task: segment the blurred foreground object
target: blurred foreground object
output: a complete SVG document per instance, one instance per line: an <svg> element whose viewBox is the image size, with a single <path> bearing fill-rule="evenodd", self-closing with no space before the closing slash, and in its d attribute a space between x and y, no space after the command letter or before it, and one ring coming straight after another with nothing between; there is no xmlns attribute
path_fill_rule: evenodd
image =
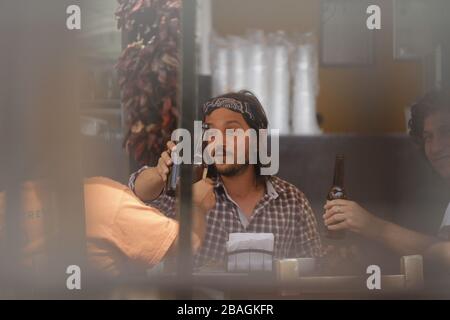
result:
<svg viewBox="0 0 450 320"><path fill-rule="evenodd" d="M278 280L282 283L292 286L296 291L304 293L315 292L368 292L367 281L369 274L365 276L323 276L319 275L303 277L299 275L300 266L298 261L293 259L277 260L275 265ZM400 260L400 274L392 275L381 275L381 291L388 292L414 292L422 289L424 284L423 271L423 260L421 255L413 255L411 256L403 256Z"/></svg>

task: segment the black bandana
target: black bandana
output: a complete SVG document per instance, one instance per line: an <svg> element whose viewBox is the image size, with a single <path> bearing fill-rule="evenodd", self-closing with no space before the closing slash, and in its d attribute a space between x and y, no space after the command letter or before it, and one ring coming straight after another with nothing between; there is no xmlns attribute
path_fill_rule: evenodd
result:
<svg viewBox="0 0 450 320"><path fill-rule="evenodd" d="M250 126L256 129L263 129L267 128L267 119L265 114L263 110L259 110L253 107L247 102L242 102L236 99L228 97L219 97L208 100L203 106L203 117L208 115L215 110L219 108L225 108L235 112L241 113Z"/></svg>

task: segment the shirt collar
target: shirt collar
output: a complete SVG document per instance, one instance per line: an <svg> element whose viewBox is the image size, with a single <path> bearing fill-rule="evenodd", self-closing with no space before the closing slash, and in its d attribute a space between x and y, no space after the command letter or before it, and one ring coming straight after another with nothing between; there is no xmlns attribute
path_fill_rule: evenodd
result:
<svg viewBox="0 0 450 320"><path fill-rule="evenodd" d="M280 193L284 191L284 189L277 183L276 178L275 178L271 176L266 179L266 193L271 199L275 199L278 198L279 194ZM219 176L213 179L214 184L214 188L217 190L223 190L226 194L226 191L222 180Z"/></svg>
<svg viewBox="0 0 450 320"><path fill-rule="evenodd" d="M269 196L274 199L278 198L279 195L270 179L266 179L266 191Z"/></svg>

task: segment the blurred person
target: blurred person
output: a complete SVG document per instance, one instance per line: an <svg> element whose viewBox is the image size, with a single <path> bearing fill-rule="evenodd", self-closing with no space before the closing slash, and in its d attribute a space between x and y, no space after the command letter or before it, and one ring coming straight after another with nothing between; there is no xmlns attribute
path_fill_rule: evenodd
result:
<svg viewBox="0 0 450 320"><path fill-rule="evenodd" d="M108 178L100 177L84 179L84 195L88 264L96 274L109 277L113 277L135 274L144 274L146 270L160 263L166 257L173 254L177 246L178 228L178 222L165 216L156 209L143 204L127 186L123 185ZM21 197L21 217L22 245L19 263L28 270L37 271L44 268L48 257L47 246L49 242L54 241L54 236L57 231L45 232L44 224L49 222L50 212L52 205L50 187L43 181L28 181L22 184ZM201 205L194 208L193 221L193 250L197 250L204 236L205 220L204 210ZM6 231L4 222L6 197L5 193L0 193L0 240L4 238Z"/></svg>
<svg viewBox="0 0 450 320"><path fill-rule="evenodd" d="M210 178L200 180L193 185L194 195L194 202L198 201L208 208L206 234L202 245L194 260L197 267L207 264L219 264L225 262L226 252L226 243L231 233L273 233L275 239L274 258L303 257L319 257L323 254L316 220L308 200L304 194L293 185L275 176L261 175L261 164L258 157L257 164L250 164L249 153L256 150L250 150L248 136L241 146L235 137L233 150L223 142L223 157L231 155L232 163L214 163L208 167ZM220 130L225 137L227 130L253 130L267 129L268 121L262 105L254 95L246 90L235 93L229 93L211 99L203 105L203 122L208 128ZM169 141L167 150L162 153L157 165L153 167L144 166L130 177L129 185L139 198L171 217L175 216L175 198L168 195L164 187L172 164L171 153L176 144ZM239 164L237 160L237 147L245 148L245 163ZM203 197L195 200L195 194L200 190ZM216 142L211 140L208 145Z"/></svg>
<svg viewBox="0 0 450 320"><path fill-rule="evenodd" d="M98 270L113 275L118 275L136 270L137 272L146 270L158 264L169 255L176 254L179 230L179 225L176 220L167 217L154 207L149 207L139 200L128 187L107 178L96 177L85 180L84 188L87 242L88 256L91 265ZM198 249L205 233L205 210L200 202L198 206L194 204L193 213L192 242L192 248L194 252Z"/></svg>
<svg viewBox="0 0 450 320"><path fill-rule="evenodd" d="M324 207L325 211L323 217L325 224L329 230L349 230L379 242L400 255L421 254L431 261L438 262L446 267L450 267L450 240L447 226L450 222L450 204L445 215L439 232L436 236L428 235L413 231L380 218L369 212L357 203L353 201L341 200L328 201ZM427 160L436 173L445 180L450 187L450 90L446 90L430 92L416 102L411 108L411 119L409 123L410 135L420 147Z"/></svg>

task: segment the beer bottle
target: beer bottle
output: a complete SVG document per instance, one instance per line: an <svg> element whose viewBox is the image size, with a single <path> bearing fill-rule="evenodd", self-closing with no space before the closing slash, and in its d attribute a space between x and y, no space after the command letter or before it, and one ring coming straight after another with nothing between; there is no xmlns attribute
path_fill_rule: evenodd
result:
<svg viewBox="0 0 450 320"><path fill-rule="evenodd" d="M175 197L181 169L181 165L178 160L177 152L175 152L171 151L170 154L172 162L172 166L169 170L166 183L166 194L172 197ZM176 145L179 141L173 141Z"/></svg>
<svg viewBox="0 0 450 320"><path fill-rule="evenodd" d="M335 164L333 184L328 194L327 199L329 201L339 199L347 199L347 197L344 188L344 155L337 155L336 157ZM327 238L332 239L339 240L345 238L345 230L330 230L326 227L326 234Z"/></svg>

